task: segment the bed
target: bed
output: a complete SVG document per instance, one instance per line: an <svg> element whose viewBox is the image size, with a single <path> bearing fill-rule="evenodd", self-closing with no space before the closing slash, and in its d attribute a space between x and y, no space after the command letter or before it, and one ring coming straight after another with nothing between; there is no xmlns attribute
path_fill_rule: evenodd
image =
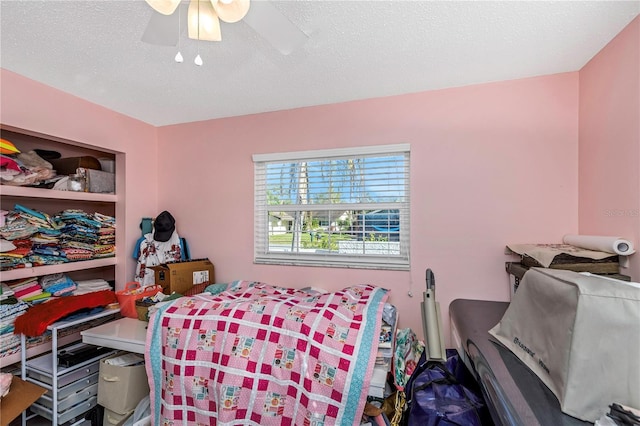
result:
<svg viewBox="0 0 640 426"><path fill-rule="evenodd" d="M226 290L216 295L206 293L177 299L158 308L150 318L145 357L150 387L151 410L155 425L195 424L200 425L345 425L360 423L375 362L384 306L388 297L388 290L370 285L355 285L333 293L318 293L278 287L256 282L237 281L230 284Z"/></svg>

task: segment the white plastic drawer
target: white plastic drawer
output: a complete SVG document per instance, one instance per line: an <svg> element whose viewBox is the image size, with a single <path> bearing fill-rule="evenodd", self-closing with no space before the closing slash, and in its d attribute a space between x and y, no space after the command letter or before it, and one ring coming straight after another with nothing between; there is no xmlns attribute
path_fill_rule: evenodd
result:
<svg viewBox="0 0 640 426"><path fill-rule="evenodd" d="M67 410L69 408L87 400L93 397L97 396L98 383L97 383L84 389L80 390L74 394L70 395L62 400L59 401L58 408L59 411Z"/></svg>
<svg viewBox="0 0 640 426"><path fill-rule="evenodd" d="M82 415L97 405L97 397L95 396L64 411L65 412L58 413L58 423L61 424L75 419L79 420ZM53 419L53 414L52 410L37 403L34 403L30 408L34 413L51 420Z"/></svg>
<svg viewBox="0 0 640 426"><path fill-rule="evenodd" d="M92 397L97 395L98 384L96 383L88 387L79 389L76 393L69 395L64 398L59 398L57 406L59 413L79 403ZM38 399L38 403L50 409L54 408L53 407L53 402L52 398L46 395Z"/></svg>
<svg viewBox="0 0 640 426"><path fill-rule="evenodd" d="M64 411L63 413L59 413L58 419L59 423L63 423L79 417L97 405L97 396L94 396L89 399Z"/></svg>
<svg viewBox="0 0 640 426"><path fill-rule="evenodd" d="M95 374L77 381L68 385L58 389L58 399L61 400L70 395L75 393L80 390L90 386L94 384L98 383L99 377L99 373L95 373ZM45 395L51 398L53 397L53 391L49 389Z"/></svg>
<svg viewBox="0 0 640 426"><path fill-rule="evenodd" d="M99 371L99 360L98 360L90 364L64 375L58 376L58 387L61 388L74 382L83 380L96 373ZM27 376L34 379L47 384L53 386L53 379L50 375L27 369Z"/></svg>

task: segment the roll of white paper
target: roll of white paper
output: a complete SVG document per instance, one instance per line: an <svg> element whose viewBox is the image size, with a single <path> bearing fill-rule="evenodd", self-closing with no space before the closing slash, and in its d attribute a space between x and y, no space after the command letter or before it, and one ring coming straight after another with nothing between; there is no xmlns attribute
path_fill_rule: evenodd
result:
<svg viewBox="0 0 640 426"><path fill-rule="evenodd" d="M628 240L619 237L586 235L564 235L563 243L587 249L601 251L624 256L633 254L635 251L633 243Z"/></svg>

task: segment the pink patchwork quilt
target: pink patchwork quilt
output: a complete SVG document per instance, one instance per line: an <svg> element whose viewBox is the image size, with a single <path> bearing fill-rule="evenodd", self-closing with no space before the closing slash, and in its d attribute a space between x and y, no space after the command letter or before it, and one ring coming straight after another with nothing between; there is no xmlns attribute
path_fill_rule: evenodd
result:
<svg viewBox="0 0 640 426"><path fill-rule="evenodd" d="M177 299L160 308L150 319L146 349L146 365L151 391L151 410L155 425L301 425L318 426L359 424L365 403L377 350L382 311L388 296L387 290L369 285L356 285L334 293L316 294L254 282L237 281L230 284L225 292L215 295L205 294Z"/></svg>

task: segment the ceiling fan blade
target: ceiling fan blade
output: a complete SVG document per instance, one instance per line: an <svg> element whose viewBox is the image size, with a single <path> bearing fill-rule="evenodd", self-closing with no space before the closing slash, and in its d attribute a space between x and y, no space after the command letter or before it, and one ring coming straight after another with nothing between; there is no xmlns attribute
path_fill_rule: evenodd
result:
<svg viewBox="0 0 640 426"><path fill-rule="evenodd" d="M178 41L179 17L180 13L174 13L170 15L163 15L163 14L153 12L142 37L142 41L145 42L156 45L169 46L176 46Z"/></svg>
<svg viewBox="0 0 640 426"><path fill-rule="evenodd" d="M284 55L288 55L307 41L308 36L297 27L274 6L268 1L252 1L251 6L243 21L250 26Z"/></svg>
<svg viewBox="0 0 640 426"><path fill-rule="evenodd" d="M221 41L222 37L219 19L214 8L209 0L191 0L188 10L188 37L196 40Z"/></svg>
<svg viewBox="0 0 640 426"><path fill-rule="evenodd" d="M164 15L169 15L173 14L175 10L180 4L180 0L146 0L147 4L148 4L155 10L160 13Z"/></svg>
<svg viewBox="0 0 640 426"><path fill-rule="evenodd" d="M234 23L239 21L245 17L250 7L250 0L219 0L217 1L211 2L220 20L229 23Z"/></svg>

